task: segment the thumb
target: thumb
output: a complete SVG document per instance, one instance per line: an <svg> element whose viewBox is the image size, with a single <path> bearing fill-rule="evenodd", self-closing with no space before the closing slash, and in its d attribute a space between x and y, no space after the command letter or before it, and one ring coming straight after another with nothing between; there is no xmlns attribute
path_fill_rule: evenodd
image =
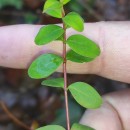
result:
<svg viewBox="0 0 130 130"><path fill-rule="evenodd" d="M81 123L88 125L96 129L97 130L125 130L129 129L129 124L130 114L129 116L130 108L130 102L129 104L130 96L130 89L125 89L117 92L113 92L108 94L103 97L104 98L104 102L101 108L94 110L90 110L86 111L82 119L81 118Z"/></svg>

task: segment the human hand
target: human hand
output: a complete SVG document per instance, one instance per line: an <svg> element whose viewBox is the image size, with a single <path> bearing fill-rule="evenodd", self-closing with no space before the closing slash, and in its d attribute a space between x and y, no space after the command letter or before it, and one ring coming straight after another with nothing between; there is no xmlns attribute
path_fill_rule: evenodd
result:
<svg viewBox="0 0 130 130"><path fill-rule="evenodd" d="M120 90L122 91L115 92L108 94L103 97L104 101L104 102L101 108L94 110L87 110L83 116L80 122L85 125L88 125L96 129L97 130L130 130L130 101L130 89L126 89L124 90Z"/></svg>
<svg viewBox="0 0 130 130"><path fill-rule="evenodd" d="M67 68L69 73L80 73L95 74L112 79L125 82L130 83L130 35L130 22L100 22L98 23L89 23L85 24L85 30L83 34L96 42L100 46L102 53L97 59L90 63L80 64L69 62ZM61 54L62 50L62 44L59 42L53 42L43 47L36 46L34 43L34 38L38 31L41 26L27 25L13 25L15 26L0 27L0 65L2 66L16 68L27 68L31 62L33 58L42 53L47 52L53 52ZM122 130L122 125L125 129L129 129L129 118L130 118L129 114L130 103L126 102L130 99L128 97L129 91L127 91L122 94L111 94L115 96L106 96L103 106L99 109L94 111L88 111L88 116L86 119L86 113L81 122L85 124L90 124L97 130L109 130L107 129L116 130ZM69 29L68 34L73 34L76 32ZM59 71L63 70L60 67L58 70ZM118 109L118 114L117 112Z"/></svg>

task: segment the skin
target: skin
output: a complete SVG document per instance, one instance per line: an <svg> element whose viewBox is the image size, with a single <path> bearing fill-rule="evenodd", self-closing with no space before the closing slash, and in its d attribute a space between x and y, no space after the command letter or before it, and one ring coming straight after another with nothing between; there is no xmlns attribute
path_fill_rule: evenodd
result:
<svg viewBox="0 0 130 130"><path fill-rule="evenodd" d="M130 83L130 22L99 22L95 23L86 23L84 32L81 33L96 42L100 46L101 50L101 55L95 60L89 63L80 64L74 63L68 61L67 66L68 73L87 74L94 74L105 77L111 79L128 83ZM26 69L32 61L36 57L41 54L49 52L53 52L62 55L62 44L59 42L53 42L44 46L35 46L34 39L37 33L41 26L37 25L14 25L12 26L6 26L0 27L0 66L14 68L19 68ZM94 110L90 110L86 111L86 112L81 120L81 123L91 126L97 130L130 130L129 126L130 122L130 93L130 89L124 90L106 95L104 97L104 102L101 108ZM68 36L73 34L78 33L70 29L67 31ZM59 67L57 71L62 72L62 67ZM67 50L69 49L67 46Z"/></svg>

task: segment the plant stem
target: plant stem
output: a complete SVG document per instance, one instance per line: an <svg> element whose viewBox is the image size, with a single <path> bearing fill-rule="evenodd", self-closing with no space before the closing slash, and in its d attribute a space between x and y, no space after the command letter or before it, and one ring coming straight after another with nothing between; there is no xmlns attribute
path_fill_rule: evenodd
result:
<svg viewBox="0 0 130 130"><path fill-rule="evenodd" d="M4 103L5 102L0 101L0 105L4 111L8 116L11 120L12 120L18 125L27 130L32 130L32 129L18 119L10 112Z"/></svg>
<svg viewBox="0 0 130 130"><path fill-rule="evenodd" d="M70 123L69 110L68 99L67 84L67 70L66 63L67 65L66 54L66 26L64 22L63 23L64 34L63 39L63 57L64 61L63 62L63 66L64 80L64 89L65 101L66 115L67 130L70 130ZM62 13L63 17L65 16L65 12L63 7Z"/></svg>

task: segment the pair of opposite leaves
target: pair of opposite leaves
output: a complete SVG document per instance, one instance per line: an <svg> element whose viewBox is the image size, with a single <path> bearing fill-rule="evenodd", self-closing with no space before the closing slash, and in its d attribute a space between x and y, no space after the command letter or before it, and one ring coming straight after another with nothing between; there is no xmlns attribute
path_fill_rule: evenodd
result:
<svg viewBox="0 0 130 130"><path fill-rule="evenodd" d="M79 34L75 35L73 35L68 38L66 42L72 50L70 50L67 54L67 60L80 63L92 61L94 59L100 54L100 50L98 46L92 41L84 36ZM29 74L32 78L36 78L36 79L40 78L44 78L47 77L55 71L60 65L63 61L62 57L58 56L54 54L47 54L39 57L32 65L32 66L36 66L37 62L44 61L45 61L44 64L45 69L44 70L43 69L44 73L43 75L42 70L43 66L40 70L40 66L44 65L43 64L39 65L39 69L37 69L37 73L32 73L32 72L29 68ZM49 43L55 40L62 40L63 38L64 29L62 27L55 25L48 25L46 26L41 28L37 35L35 39L35 43L38 45L44 45ZM73 16L74 13L72 13L67 15L62 19L66 19L66 17L69 17L71 19L67 20L63 20L65 23L67 27L68 25L78 31L79 30L83 30L84 26L83 20L82 19L79 15L75 13L75 17L76 15L77 17L77 21ZM49 70L49 65L53 67L50 69ZM80 23L78 25L77 22ZM75 28L77 25L77 29ZM55 61L55 63L52 62ZM45 71L46 69L46 73Z"/></svg>
<svg viewBox="0 0 130 130"><path fill-rule="evenodd" d="M70 50L67 54L67 60L71 60L71 61L80 63L87 62L91 61L100 54L100 50L99 48L94 42L87 38L81 35L74 35L70 37L69 37L67 41L66 42L70 47L73 50ZM38 45L44 45L50 43L51 41L58 40L62 40L64 31L60 26L54 25L48 25L46 26L41 28L35 39L35 43ZM74 29L80 32L83 31L84 27L84 23L82 17L78 14L74 12L72 12L68 14L63 18L62 17L64 24L65 22L66 26L72 27ZM56 0L48 0L45 2L44 9L43 13L44 12L54 17L57 17L53 14L55 14L55 10L60 9L59 13L62 9L62 6L70 1L71 0L60 0L60 2ZM61 58L62 57L56 56L58 55L51 54L53 58L52 57L52 61L57 61L54 68L54 69L56 69L56 64L58 69L59 66L61 62L62 63L63 62ZM50 69L50 74L48 70L48 76L45 72L46 75L41 76L43 77L37 76L31 78L44 78L49 76L49 75L55 71L52 72L52 69ZM48 55L46 55L46 57L50 58L50 54ZM40 58L37 60L40 61ZM45 57L44 55L43 59ZM59 5L61 6L58 6ZM42 60L42 57L41 58Z"/></svg>
<svg viewBox="0 0 130 130"><path fill-rule="evenodd" d="M100 50L99 48L94 42L87 38L81 35L74 35L72 36L65 42L69 45L72 50L67 53L67 59L72 61L81 63L91 61L100 54ZM63 17L62 14L62 10L64 5L68 3L71 0L59 0L61 1L55 0L47 0L45 3L44 7L43 12L54 17L59 18L61 18L67 28L71 27L77 31L82 32L84 29L84 21L83 19L78 13L72 12ZM64 29L56 25L48 25L48 26L41 28L38 34L35 39L35 43L38 45L44 45L54 40L63 40L63 37ZM59 17L57 15L60 13Z"/></svg>
<svg viewBox="0 0 130 130"><path fill-rule="evenodd" d="M84 36L83 36L79 34L77 35L73 35L68 38L66 42L70 47L72 50L67 53L67 59L72 61L81 63L84 62L88 62L92 60L98 56L100 54L100 50L98 46L92 41ZM57 55L53 54L44 54L40 56L39 56L31 65L28 71L30 77L33 78L38 79L45 78L52 74L63 62L63 58ZM102 102L100 97L98 93L89 85L81 82L77 82L69 86L69 90L78 103L86 108L96 108L100 106ZM35 43L38 45L44 45L49 43L55 40L59 40L63 36L64 30L60 26L54 25L48 25L46 26L41 28L37 35L35 39ZM72 12L68 14L63 18L63 21L66 25L67 26L71 27L76 30L80 32L84 30L84 24L83 20L80 15L74 12ZM48 0L45 4L44 10L47 10L48 7L50 11L50 5L54 5L52 3L58 0ZM53 84L54 80L59 84L59 83L63 82L63 78L61 82L55 79L51 79L53 80L49 81L51 85L53 86ZM46 86L48 84L46 83L45 83ZM62 87L64 86L59 86Z"/></svg>
<svg viewBox="0 0 130 130"><path fill-rule="evenodd" d="M70 47L73 50L70 50L67 54L67 59L72 61L81 63L90 61L97 57L100 53L100 49L99 48L94 42L87 38L81 35L74 35L70 37L69 37L66 42ZM61 64L64 61L61 57L54 54L44 54L39 57L34 61L30 67L28 72L29 72L30 77L37 79L41 78L45 78L52 74ZM60 0L60 2L56 0L47 0L44 7L44 12L54 17L61 18L66 25L67 28L70 27L80 32L83 31L84 27L83 24L83 20L77 13L73 12L70 13L63 18L62 17L61 10L64 4L68 3L71 0ZM97 92L89 85L81 82L76 82L78 83L71 84L68 88L78 103L86 108L96 108L100 106L102 102L101 98ZM48 25L48 26L41 28L38 34L35 39L35 41L37 45L44 45L49 43L54 40L62 40L64 31L63 28L60 27L56 25ZM64 83L63 78L59 79L46 80L41 83L44 85L56 87L62 87L63 89ZM51 126L47 126L37 129L40 130L65 130L63 127L54 125L49 125ZM92 128L78 124L74 124L71 130L93 130Z"/></svg>

